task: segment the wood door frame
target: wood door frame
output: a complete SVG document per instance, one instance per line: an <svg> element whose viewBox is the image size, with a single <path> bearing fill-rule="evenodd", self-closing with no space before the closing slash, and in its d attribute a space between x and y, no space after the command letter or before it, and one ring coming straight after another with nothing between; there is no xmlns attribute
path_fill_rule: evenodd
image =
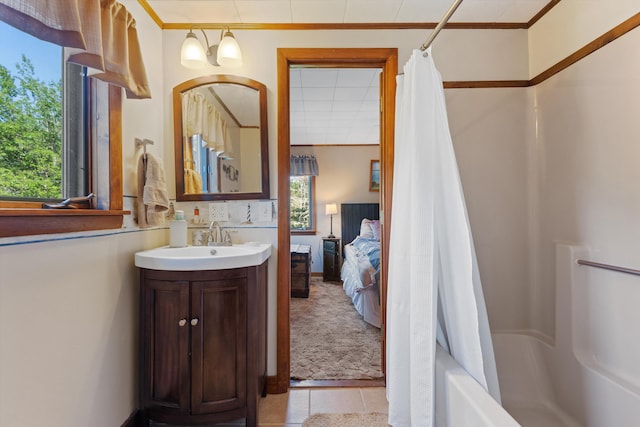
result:
<svg viewBox="0 0 640 427"><path fill-rule="evenodd" d="M381 182L380 192L382 240L381 263L381 296L382 318L381 332L384 340L386 319L386 282L388 257L389 231L392 189L396 78L398 65L397 48L279 48L277 52L278 92L278 137L277 150L278 180L277 188L278 198L277 303L277 369L275 384L271 381L269 393L283 393L288 390L290 382L290 248L289 199L290 147L290 66L295 65L315 67L369 68L381 68L383 85L381 92L381 132L382 138L380 142ZM385 363L384 344L383 344L382 361L383 370Z"/></svg>

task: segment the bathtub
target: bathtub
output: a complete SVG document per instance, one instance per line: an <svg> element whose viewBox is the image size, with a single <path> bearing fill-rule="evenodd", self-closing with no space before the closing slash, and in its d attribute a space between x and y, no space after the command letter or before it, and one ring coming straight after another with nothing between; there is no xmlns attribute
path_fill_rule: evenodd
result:
<svg viewBox="0 0 640 427"><path fill-rule="evenodd" d="M436 427L582 427L561 409L554 398L554 391L547 368L547 359L552 348L540 338L522 333L498 333L492 335L501 391L502 406L491 397L448 353L438 346L436 353L436 392L435 413Z"/></svg>
<svg viewBox="0 0 640 427"><path fill-rule="evenodd" d="M485 389L481 386L445 351L438 345L436 349L435 384L435 427L516 427L520 425L505 410L502 406L493 399Z"/></svg>
<svg viewBox="0 0 640 427"><path fill-rule="evenodd" d="M508 331L494 332L492 336L502 400L502 407L439 346L436 355L436 387L435 418L437 427L508 427L521 425L527 427L640 427L640 339L638 333L640 326L640 278L614 272L598 270L577 265L577 259L593 260L593 253L584 247L558 244L556 248L556 331L554 340L533 331Z"/></svg>
<svg viewBox="0 0 640 427"><path fill-rule="evenodd" d="M640 322L640 277L577 265L576 260L581 259L602 261L602 255L582 246L559 244L555 247L556 327L554 340L533 331L501 332L492 334L503 407L524 427L640 427L640 339L638 333Z"/></svg>
<svg viewBox="0 0 640 427"><path fill-rule="evenodd" d="M492 335L501 392L502 406L524 427L581 427L580 423L562 409L555 396L555 390L550 370L553 347L541 337L522 332L520 333L496 333Z"/></svg>

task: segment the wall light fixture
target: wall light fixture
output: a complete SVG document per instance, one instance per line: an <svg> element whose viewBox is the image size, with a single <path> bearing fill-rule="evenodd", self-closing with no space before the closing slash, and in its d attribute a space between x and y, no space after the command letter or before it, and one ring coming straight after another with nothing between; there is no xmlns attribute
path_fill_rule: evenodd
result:
<svg viewBox="0 0 640 427"><path fill-rule="evenodd" d="M208 63L215 66L220 66L232 68L238 67L242 65L242 55L241 50L231 31L227 27L226 31L221 29L221 39L218 45L210 45L205 32L201 29L205 39L206 47L205 50L194 32L190 29L182 45L181 52L181 64L188 68L197 69L202 68Z"/></svg>

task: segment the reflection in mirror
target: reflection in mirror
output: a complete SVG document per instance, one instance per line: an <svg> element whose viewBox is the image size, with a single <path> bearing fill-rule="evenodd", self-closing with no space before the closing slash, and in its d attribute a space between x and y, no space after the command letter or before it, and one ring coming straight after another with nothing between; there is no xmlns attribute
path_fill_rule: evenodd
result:
<svg viewBox="0 0 640 427"><path fill-rule="evenodd" d="M211 75L190 80L175 87L173 91L176 181L176 197L177 201L248 199L269 198L268 145L267 135L266 88L262 83L242 77L226 75Z"/></svg>

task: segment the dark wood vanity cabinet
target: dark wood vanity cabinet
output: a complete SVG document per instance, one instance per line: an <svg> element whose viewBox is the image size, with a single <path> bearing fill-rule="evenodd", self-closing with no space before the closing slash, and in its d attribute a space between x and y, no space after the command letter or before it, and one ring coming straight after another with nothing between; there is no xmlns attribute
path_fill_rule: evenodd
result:
<svg viewBox="0 0 640 427"><path fill-rule="evenodd" d="M260 397L266 395L267 262L260 266L225 270L184 272L141 269L141 407L146 426L150 420L179 425L223 422L245 418L247 426L257 426L257 408Z"/></svg>

